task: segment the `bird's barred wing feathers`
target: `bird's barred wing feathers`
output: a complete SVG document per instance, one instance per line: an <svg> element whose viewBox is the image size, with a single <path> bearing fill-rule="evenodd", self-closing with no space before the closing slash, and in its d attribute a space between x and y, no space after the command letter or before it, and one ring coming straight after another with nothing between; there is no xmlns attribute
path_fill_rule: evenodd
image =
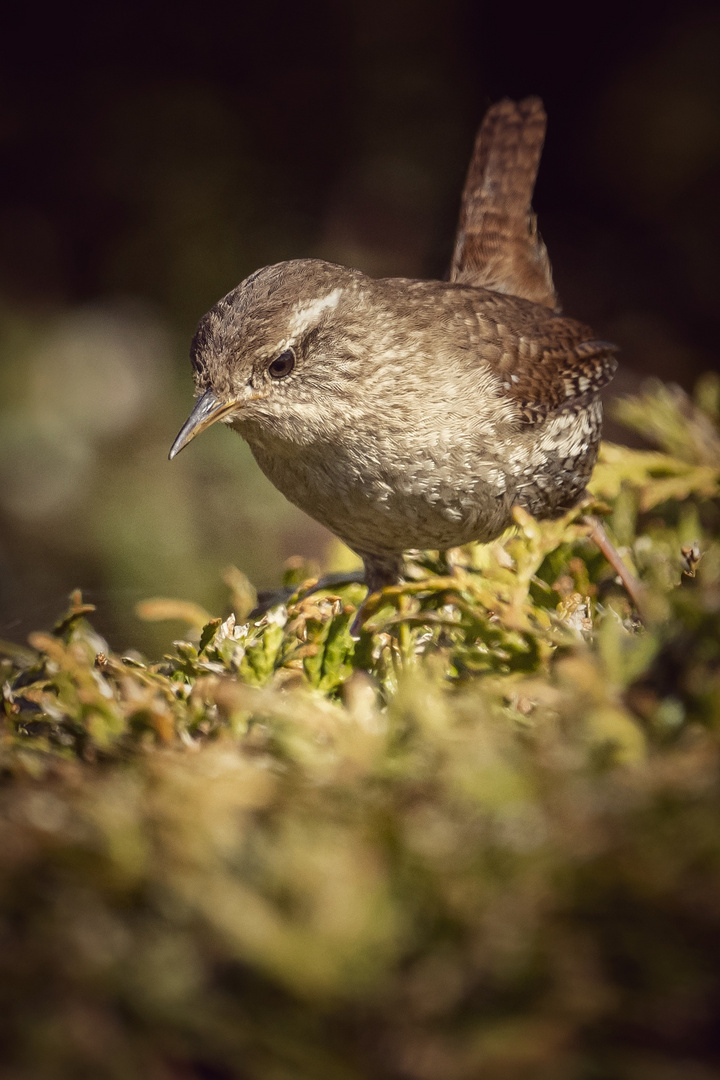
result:
<svg viewBox="0 0 720 1080"><path fill-rule="evenodd" d="M571 346L547 345L532 350L535 356L519 354L512 363L501 361L492 365L495 374L501 381L503 391L515 404L518 421L527 426L541 423L553 415L586 407L612 378L617 367L617 347L608 342L595 340L581 340Z"/></svg>

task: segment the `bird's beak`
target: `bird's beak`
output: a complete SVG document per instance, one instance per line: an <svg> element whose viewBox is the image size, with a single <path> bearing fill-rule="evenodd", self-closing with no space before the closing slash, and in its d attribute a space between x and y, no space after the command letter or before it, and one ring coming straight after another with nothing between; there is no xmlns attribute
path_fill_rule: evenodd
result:
<svg viewBox="0 0 720 1080"><path fill-rule="evenodd" d="M224 415L238 408L239 403L235 400L228 401L220 401L211 390L207 390L196 403L190 415L178 434L169 453L170 461L196 436Z"/></svg>

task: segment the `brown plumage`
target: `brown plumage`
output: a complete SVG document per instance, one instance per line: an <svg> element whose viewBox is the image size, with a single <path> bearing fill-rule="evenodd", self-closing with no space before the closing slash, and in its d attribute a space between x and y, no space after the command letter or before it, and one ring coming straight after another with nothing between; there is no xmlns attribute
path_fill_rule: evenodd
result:
<svg viewBox="0 0 720 1080"><path fill-rule="evenodd" d="M208 424L220 418L246 438L261 469L288 498L333 531L362 556L370 589L399 579L403 552L415 548L443 549L474 540L492 540L511 522L514 503L543 518L560 514L582 496L594 463L602 424L598 392L615 371L614 346L597 340L587 326L559 315L547 252L537 233L531 200L545 129L545 114L537 98L517 104L502 101L488 112L479 134L464 193L450 282L370 278L358 271L315 260L296 260L261 269L225 297L201 321L191 350L199 401L172 448L171 457Z"/></svg>
<svg viewBox="0 0 720 1080"><path fill-rule="evenodd" d="M450 275L450 281L478 286L524 298L555 309L557 301L547 250L538 233L531 202L546 131L546 115L540 98L528 98L518 104L505 99L488 110L478 133L463 193Z"/></svg>

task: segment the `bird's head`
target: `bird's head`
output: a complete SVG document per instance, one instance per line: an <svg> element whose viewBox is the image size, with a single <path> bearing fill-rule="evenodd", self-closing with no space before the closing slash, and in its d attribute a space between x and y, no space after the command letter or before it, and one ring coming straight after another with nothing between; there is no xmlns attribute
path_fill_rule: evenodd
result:
<svg viewBox="0 0 720 1080"><path fill-rule="evenodd" d="M209 425L220 419L245 434L253 433L302 443L338 421L347 422L346 399L353 399L353 388L364 364L363 311L372 300L373 282L361 272L316 260L297 260L266 267L247 278L202 318L190 348L198 401L171 448L170 459Z"/></svg>

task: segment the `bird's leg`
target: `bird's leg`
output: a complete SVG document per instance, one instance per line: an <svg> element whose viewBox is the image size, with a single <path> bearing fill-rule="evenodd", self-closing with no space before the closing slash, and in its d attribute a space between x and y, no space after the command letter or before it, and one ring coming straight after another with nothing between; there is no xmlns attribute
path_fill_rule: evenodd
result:
<svg viewBox="0 0 720 1080"><path fill-rule="evenodd" d="M449 548L438 552L438 566L440 575L451 578L456 576L457 566L453 553L455 549Z"/></svg>
<svg viewBox="0 0 720 1080"><path fill-rule="evenodd" d="M393 554L380 555L357 552L363 560L364 570L364 580L368 587L368 592L367 596L357 611L350 628L351 637L357 638L364 619L368 601L372 595L387 586L401 583L403 576L403 561L401 556Z"/></svg>
<svg viewBox="0 0 720 1080"><path fill-rule="evenodd" d="M400 555L393 554L383 555L367 554L358 552L363 561L364 569L364 579L371 594L389 585L399 584L403 579L403 561Z"/></svg>

